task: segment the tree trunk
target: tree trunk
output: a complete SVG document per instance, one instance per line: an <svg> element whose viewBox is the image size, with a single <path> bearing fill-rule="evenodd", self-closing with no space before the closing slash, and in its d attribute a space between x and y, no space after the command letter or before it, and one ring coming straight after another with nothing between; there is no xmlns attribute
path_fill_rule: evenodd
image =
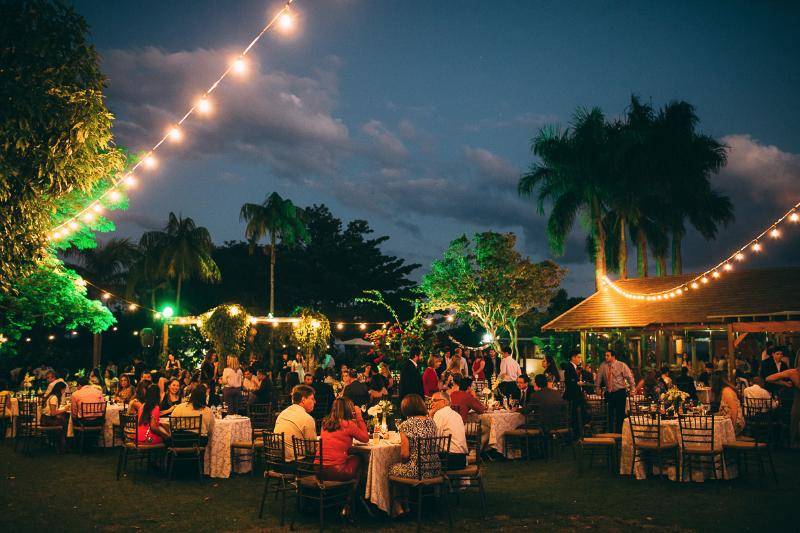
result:
<svg viewBox="0 0 800 533"><path fill-rule="evenodd" d="M95 368L99 366L101 362L102 356L102 333L94 333L93 336L93 362L92 367Z"/></svg>
<svg viewBox="0 0 800 533"><path fill-rule="evenodd" d="M176 311L180 316L181 302L181 297L182 279L183 275L179 273L177 282L176 299Z"/></svg>
<svg viewBox="0 0 800 533"><path fill-rule="evenodd" d="M648 259L647 238L643 229L638 227L636 236L637 242L637 273L640 278L648 278Z"/></svg>
<svg viewBox="0 0 800 533"><path fill-rule="evenodd" d="M679 234L673 233L672 238L672 275L678 275L682 274L682 238Z"/></svg>
<svg viewBox="0 0 800 533"><path fill-rule="evenodd" d="M596 199L592 207L592 215L595 232L594 238L595 246L595 268L596 290L599 290L602 285L603 279L606 275L606 257L605 250L606 240L605 229L602 223L602 219L600 215L600 208Z"/></svg>
<svg viewBox="0 0 800 533"><path fill-rule="evenodd" d="M619 279L627 279L627 257L626 222L624 217L620 217L620 237L618 258Z"/></svg>
<svg viewBox="0 0 800 533"><path fill-rule="evenodd" d="M665 277L667 274L667 264L666 257L664 253L659 253L656 257L656 272L658 277Z"/></svg>
<svg viewBox="0 0 800 533"><path fill-rule="evenodd" d="M274 316L275 308L275 270L276 256L275 252L276 238L276 233L273 229L270 233L270 278L269 301L269 311L270 315Z"/></svg>
<svg viewBox="0 0 800 533"><path fill-rule="evenodd" d="M151 301L151 308L154 309L156 308L156 290L155 288L150 291Z"/></svg>

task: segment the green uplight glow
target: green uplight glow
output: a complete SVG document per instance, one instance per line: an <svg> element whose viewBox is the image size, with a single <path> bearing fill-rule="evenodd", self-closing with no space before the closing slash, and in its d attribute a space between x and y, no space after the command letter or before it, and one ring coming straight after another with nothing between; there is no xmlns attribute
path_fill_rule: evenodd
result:
<svg viewBox="0 0 800 533"><path fill-rule="evenodd" d="M174 315L174 311L172 307L170 306L166 306L161 310L161 315L166 318L170 318Z"/></svg>

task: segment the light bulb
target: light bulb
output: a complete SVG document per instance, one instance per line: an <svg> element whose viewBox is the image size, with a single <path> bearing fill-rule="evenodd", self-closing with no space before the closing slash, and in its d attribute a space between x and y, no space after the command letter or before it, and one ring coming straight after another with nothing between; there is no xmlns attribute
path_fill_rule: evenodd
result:
<svg viewBox="0 0 800 533"><path fill-rule="evenodd" d="M720 277L720 273L718 271L714 271L712 274L712 277L715 278L715 279Z"/></svg>
<svg viewBox="0 0 800 533"><path fill-rule="evenodd" d="M93 221L95 217L93 213L89 212L88 212L83 215L83 220L89 223Z"/></svg>
<svg viewBox="0 0 800 533"><path fill-rule="evenodd" d="M799 219L800 221L800 215L797 214L799 213L794 212L789 216L789 220L793 222L798 222Z"/></svg>
<svg viewBox="0 0 800 533"><path fill-rule="evenodd" d="M174 126L169 130L168 134L172 142L179 142L182 140L183 136L182 132L178 126Z"/></svg>
<svg viewBox="0 0 800 533"><path fill-rule="evenodd" d="M740 252L735 255L735 259L738 261L744 261L745 257L745 255L741 252Z"/></svg>
<svg viewBox="0 0 800 533"><path fill-rule="evenodd" d="M453 315L449 315L446 317L446 321L449 322L453 322L454 320L454 319Z"/></svg>
<svg viewBox="0 0 800 533"><path fill-rule="evenodd" d="M693 289L697 289L699 286L697 282L693 282L691 285L692 290Z"/></svg>
<svg viewBox="0 0 800 533"><path fill-rule="evenodd" d="M362 323L359 325L359 329L361 330L365 330L367 327L368 326L364 323Z"/></svg>
<svg viewBox="0 0 800 533"><path fill-rule="evenodd" d="M233 62L231 66L232 72L238 75L242 75L246 72L247 68L246 61L241 57L237 57Z"/></svg>
<svg viewBox="0 0 800 533"><path fill-rule="evenodd" d="M212 107L210 102L207 96L204 96L197 101L196 107L199 113L203 114L207 114L211 112Z"/></svg>
<svg viewBox="0 0 800 533"><path fill-rule="evenodd" d="M70 221L69 224L70 229L74 230L78 229L79 225L78 223L73 220L74 221Z"/></svg>
<svg viewBox="0 0 800 533"><path fill-rule="evenodd" d="M128 305L128 310L131 311L135 311L137 309L137 305L132 303Z"/></svg>
<svg viewBox="0 0 800 533"><path fill-rule="evenodd" d="M432 319L428 318L429 319L425 319L425 323L427 326L431 326L433 323Z"/></svg>
<svg viewBox="0 0 800 533"><path fill-rule="evenodd" d="M761 245L758 243L754 243L752 246L752 250L755 252L759 252L761 249Z"/></svg>
<svg viewBox="0 0 800 533"><path fill-rule="evenodd" d="M287 10L282 14L281 14L278 20L278 23L281 30L287 32L293 29L295 23L293 15Z"/></svg>
<svg viewBox="0 0 800 533"><path fill-rule="evenodd" d="M342 323L338 323L336 327L337 327L337 330L343 330L344 328L344 324Z"/></svg>
<svg viewBox="0 0 800 533"><path fill-rule="evenodd" d="M723 267L725 271L731 271L733 268L731 264L730 263L726 263Z"/></svg>
<svg viewBox="0 0 800 533"><path fill-rule="evenodd" d="M780 236L780 232L777 228L773 228L770 232L770 236L773 238L777 238Z"/></svg>
<svg viewBox="0 0 800 533"><path fill-rule="evenodd" d="M135 186L136 184L136 179L134 175L130 174L124 178L124 184L127 188L131 188Z"/></svg>
<svg viewBox="0 0 800 533"><path fill-rule="evenodd" d="M156 167L157 166L157 162L153 155L149 155L145 157L143 161L143 165L148 169L152 169Z"/></svg>
<svg viewBox="0 0 800 533"><path fill-rule="evenodd" d="M704 276L704 277L701 278L701 283L706 284L709 282L708 278Z"/></svg>
<svg viewBox="0 0 800 533"><path fill-rule="evenodd" d="M111 294L107 292L100 297L104 300L108 300L111 296Z"/></svg>
<svg viewBox="0 0 800 533"><path fill-rule="evenodd" d="M103 211L103 207L101 204L97 203L96 203L92 205L93 212L100 213Z"/></svg>

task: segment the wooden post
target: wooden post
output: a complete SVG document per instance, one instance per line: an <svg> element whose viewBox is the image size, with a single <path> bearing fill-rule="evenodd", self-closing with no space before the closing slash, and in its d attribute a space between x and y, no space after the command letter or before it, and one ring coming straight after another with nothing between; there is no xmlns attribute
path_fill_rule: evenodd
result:
<svg viewBox="0 0 800 533"><path fill-rule="evenodd" d="M166 361L168 353L169 347L168 349L169 337L169 326L168 322L164 321L162 328L162 348L161 352L162 358L162 362Z"/></svg>
<svg viewBox="0 0 800 533"><path fill-rule="evenodd" d="M92 368L95 368L99 366L101 361L102 355L102 333L95 333L93 336L92 348L92 352L93 358Z"/></svg>
<svg viewBox="0 0 800 533"><path fill-rule="evenodd" d="M727 354L728 362L728 377L731 382L733 382L736 364L735 351L735 341L732 323L727 325L727 334L728 356Z"/></svg>
<svg viewBox="0 0 800 533"><path fill-rule="evenodd" d="M697 371L697 356L696 341L693 337L690 341L691 357L691 363L692 371L695 372Z"/></svg>
<svg viewBox="0 0 800 533"><path fill-rule="evenodd" d="M587 361L587 330L580 330L580 345L581 357L583 361Z"/></svg>

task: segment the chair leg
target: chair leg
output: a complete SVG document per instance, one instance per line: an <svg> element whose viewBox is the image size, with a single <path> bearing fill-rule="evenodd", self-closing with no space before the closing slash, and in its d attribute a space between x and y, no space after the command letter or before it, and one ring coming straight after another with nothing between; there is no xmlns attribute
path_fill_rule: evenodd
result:
<svg viewBox="0 0 800 533"><path fill-rule="evenodd" d="M280 525L283 526L285 521L285 513L286 495L287 491L285 486L281 492L281 508L280 521Z"/></svg>
<svg viewBox="0 0 800 533"><path fill-rule="evenodd" d="M320 533L323 531L324 527L324 491L321 491L319 497L319 519L320 523L319 528Z"/></svg>
<svg viewBox="0 0 800 533"><path fill-rule="evenodd" d="M116 472L116 478L117 482L120 479L123 460L123 456L125 452L125 448L124 447L120 449L120 452L118 458Z"/></svg>
<svg viewBox="0 0 800 533"><path fill-rule="evenodd" d="M778 487L779 483L777 473L774 465L773 458L771 452L768 448L767 452L767 456L774 480L776 487Z"/></svg>
<svg viewBox="0 0 800 533"><path fill-rule="evenodd" d="M441 496L442 492L440 489L440 500L444 499L444 505L448 520L448 525L449 531L452 531L453 522L452 521L452 517L448 500L446 493L443 498Z"/></svg>
<svg viewBox="0 0 800 533"><path fill-rule="evenodd" d="M269 486L270 480L269 476L266 476L265 484L261 500L261 504L260 504L258 516L260 520L263 516L263 511L266 500L268 493Z"/></svg>
<svg viewBox="0 0 800 533"><path fill-rule="evenodd" d="M481 504L482 515L485 520L486 517L486 500L484 487L483 483L482 476L479 475L478 479L479 489Z"/></svg>
<svg viewBox="0 0 800 533"><path fill-rule="evenodd" d="M390 480L389 485L389 506L388 515L389 519L393 519L394 509L394 504L395 500L394 495L394 484Z"/></svg>
<svg viewBox="0 0 800 533"><path fill-rule="evenodd" d="M418 492L417 503L417 533L421 531L422 507L422 486L417 487Z"/></svg>

